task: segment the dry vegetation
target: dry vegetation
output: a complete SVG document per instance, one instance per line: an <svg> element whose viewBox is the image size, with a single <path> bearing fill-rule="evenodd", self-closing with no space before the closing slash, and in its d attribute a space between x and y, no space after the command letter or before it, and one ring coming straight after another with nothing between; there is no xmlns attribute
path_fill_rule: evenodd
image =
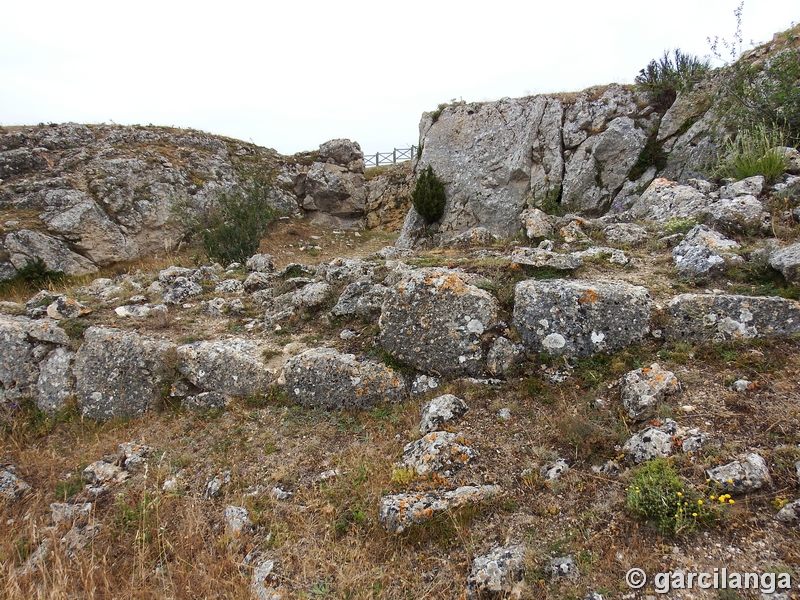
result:
<svg viewBox="0 0 800 600"><path fill-rule="evenodd" d="M166 398L162 409L141 419L100 424L83 420L75 406L49 418L29 405L3 405L0 453L34 489L22 502L0 504L0 587L7 598L248 598L253 565L246 557L254 549L278 564L275 584L287 598L459 598L473 558L502 543L522 543L527 549L527 575L519 593L524 598L583 598L589 589L617 599L629 592L623 576L634 565L651 574L672 569L790 570L800 583L798 531L773 520L777 505L798 495L794 462L800 458L799 341L698 346L654 340L612 356L601 355L569 364L570 377L557 385L544 376L566 363L539 355L515 369L501 386L451 380L429 395L363 412L330 412L291 405L279 387L263 397L240 398L222 412L188 412ZM680 455L671 460L681 475L702 491L706 468L727 462L745 449L757 449L770 465L774 486L738 500L715 526L675 539L662 537L625 511L625 489L632 474L602 475L591 469L610 459L622 460L621 445L638 426L626 419L615 381L628 370L657 362L677 375L684 390L664 403L658 415L709 433L712 439L696 456ZM141 329L182 342L233 332L265 339L279 357L305 346L327 345L381 359L375 323L329 319L322 313L306 314L278 332L242 329L247 319L258 315L254 307L241 319L209 319L195 307L164 323L139 322ZM449 391L465 399L471 410L453 427L481 456L449 479L415 476L395 467L407 442L418 438L419 408L426 399ZM497 483L503 494L486 505L449 514L399 536L388 535L377 522L378 501L385 493L415 489L440 489L468 483ZM285 223L261 245L282 266L290 262L314 263L345 255L366 255L389 242L379 234L338 234L293 221ZM676 282L664 249L655 246L627 251L643 260L642 267L616 267L604 261L590 262L574 276L623 280L650 287L657 302L680 291L751 284L733 281ZM499 259L509 248L494 248L498 255L448 249L419 254L408 263L458 266L484 276L483 285L499 298L505 320L510 322L515 282L533 275ZM79 475L84 466L116 452L120 442L145 443L159 450L146 469L96 499L83 490ZM89 521L102 527L90 543L69 556L60 541L69 527L51 528L49 503L94 501ZM237 539L226 533L223 511L230 504L248 507L255 530ZM579 579L552 581L545 573L551 557L572 554L580 567ZM555 482L542 481L538 466L557 457L569 459L572 468ZM46 538L52 539L54 554L42 569L25 572L26 560ZM217 499L204 499L206 483L225 470L231 479ZM757 384L752 391L734 393L729 384L744 376ZM115 323L111 309L98 307L89 321ZM289 500L275 500L270 491L277 486L294 494ZM177 489L163 492L163 481L179 475ZM346 342L337 336L346 327L359 333ZM499 408L511 409L509 421L498 418ZM321 482L319 475L333 469L339 474ZM138 265L148 272L162 265Z"/></svg>

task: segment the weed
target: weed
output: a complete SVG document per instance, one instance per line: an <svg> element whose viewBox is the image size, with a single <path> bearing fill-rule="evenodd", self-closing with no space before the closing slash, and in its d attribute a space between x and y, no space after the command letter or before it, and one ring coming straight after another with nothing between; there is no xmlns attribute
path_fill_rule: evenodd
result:
<svg viewBox="0 0 800 600"><path fill-rule="evenodd" d="M784 137L780 131L771 129L764 125L758 125L751 129L740 129L734 140L729 141L724 147L723 152L724 159L718 164L717 173L718 177L730 177L739 180L756 175L763 175L768 185L774 184L787 169L787 162L785 156L775 149L784 145Z"/></svg>
<svg viewBox="0 0 800 600"><path fill-rule="evenodd" d="M687 233L698 224L696 220L688 218L674 218L667 221L663 226L664 232L668 234L683 233Z"/></svg>
<svg viewBox="0 0 800 600"><path fill-rule="evenodd" d="M645 463L638 468L632 482L627 489L626 507L635 517L646 521L652 525L659 534L667 536L685 535L698 527L712 525L720 517L718 507L713 503L703 499L684 483L670 463L664 459L655 459Z"/></svg>

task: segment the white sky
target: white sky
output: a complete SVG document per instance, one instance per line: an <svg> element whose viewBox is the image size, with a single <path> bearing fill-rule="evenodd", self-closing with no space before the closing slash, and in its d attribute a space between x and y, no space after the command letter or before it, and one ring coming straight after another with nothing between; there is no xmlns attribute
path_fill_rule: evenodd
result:
<svg viewBox="0 0 800 600"><path fill-rule="evenodd" d="M1 0L0 5L0 125L14 125L72 121L85 123L152 124L194 128L254 142L285 154L314 149L327 140L342 137L358 141L366 154L417 144L420 114L452 99L480 101L548 92L573 91L609 82L632 83L639 70L666 49L676 47L701 56L709 53L706 36L734 37L736 0L673 0L652 2L609 0L493 0L488 2L419 0L261 1L150 0L89 2L82 0ZM800 19L798 0L745 0L742 24L746 50L750 40L762 43Z"/></svg>

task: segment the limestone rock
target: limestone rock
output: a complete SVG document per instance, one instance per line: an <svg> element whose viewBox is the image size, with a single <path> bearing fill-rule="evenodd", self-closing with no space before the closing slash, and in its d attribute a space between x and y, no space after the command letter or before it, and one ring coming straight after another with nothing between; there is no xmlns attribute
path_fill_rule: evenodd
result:
<svg viewBox="0 0 800 600"><path fill-rule="evenodd" d="M457 509L469 505L476 505L496 496L500 493L500 487L495 485L484 485L482 486L463 486L447 492L410 492L384 496L381 500L379 510L378 520L389 533L400 534L412 525L427 522L435 516L444 512Z"/></svg>
<svg viewBox="0 0 800 600"><path fill-rule="evenodd" d="M121 483L125 481L129 478L129 473L119 466L100 460L90 464L83 470L82 475L83 480L92 485L113 484Z"/></svg>
<svg viewBox="0 0 800 600"><path fill-rule="evenodd" d="M744 195L729 199L720 199L709 204L698 216L710 224L724 231L750 233L759 232L769 224L769 214L765 212L762 204L754 195Z"/></svg>
<svg viewBox="0 0 800 600"><path fill-rule="evenodd" d="M630 208L630 215L636 220L648 220L657 223L664 223L672 219L681 219L694 218L707 208L709 200L705 195L692 186L681 184L663 178L659 178L654 180L641 196L639 200Z"/></svg>
<svg viewBox="0 0 800 600"><path fill-rule="evenodd" d="M573 210L593 214L603 214L610 207L616 193L620 191L648 138L647 133L637 126L634 120L626 116L613 119L603 132L589 137L576 149L566 163L562 191L562 204Z"/></svg>
<svg viewBox="0 0 800 600"><path fill-rule="evenodd" d="M120 462L125 469L130 472L135 472L144 468L147 461L157 450L153 447L135 442L124 442L119 445Z"/></svg>
<svg viewBox="0 0 800 600"><path fill-rule="evenodd" d="M548 570L551 578L556 579L562 578L573 579L579 575L579 571L578 566L575 560L572 556L564 556L551 559Z"/></svg>
<svg viewBox="0 0 800 600"><path fill-rule="evenodd" d="M190 410L223 410L227 404L225 395L218 392L201 392L197 394L185 396L181 401L181 407Z"/></svg>
<svg viewBox="0 0 800 600"><path fill-rule="evenodd" d="M31 490L31 486L17 476L16 471L13 467L7 465L0 467L0 495L8 500L17 500Z"/></svg>
<svg viewBox="0 0 800 600"><path fill-rule="evenodd" d="M620 388L622 401L631 419L640 420L652 415L658 403L662 401L666 396L674 394L680 391L680 383L672 372L663 369L657 363L653 363L650 367L633 370L622 377L620 381Z"/></svg>
<svg viewBox="0 0 800 600"><path fill-rule="evenodd" d="M736 461L707 470L706 474L714 484L726 492L744 494L760 489L765 485L772 484L766 460L754 451L740 457Z"/></svg>
<svg viewBox="0 0 800 600"><path fill-rule="evenodd" d="M520 344L516 344L507 338L501 336L496 339L487 354L486 361L487 370L494 376L504 376L512 367L516 363L521 362L524 358L524 347Z"/></svg>
<svg viewBox="0 0 800 600"><path fill-rule="evenodd" d="M366 223L367 229L394 232L400 231L412 204L411 193L414 187L414 180L411 168L412 160L402 163L382 167L381 171L377 176L367 180Z"/></svg>
<svg viewBox="0 0 800 600"><path fill-rule="evenodd" d="M589 356L601 351L613 351L641 341L649 330L648 323L651 307L650 295L645 288L620 282L576 280L527 280L517 284L515 291L514 323L528 352L547 352L556 356L580 357Z"/></svg>
<svg viewBox="0 0 800 600"><path fill-rule="evenodd" d="M552 462L547 462L540 468L539 473L542 478L546 481L556 481L564 473L569 470L570 466L568 460L561 458L559 458Z"/></svg>
<svg viewBox="0 0 800 600"><path fill-rule="evenodd" d="M199 295L203 292L202 286L185 277L177 277L170 285L170 287L164 292L162 300L166 304L177 305L182 304L188 300Z"/></svg>
<svg viewBox="0 0 800 600"><path fill-rule="evenodd" d="M485 555L479 556L473 560L471 571L467 579L467 599L474 600L492 598L503 598L510 594L515 586L523 580L525 573L525 549L520 546L496 547Z"/></svg>
<svg viewBox="0 0 800 600"><path fill-rule="evenodd" d="M521 213L520 218L525 229L527 237L531 240L546 238L552 238L554 231L554 218L541 210L536 208L532 208L526 210Z"/></svg>
<svg viewBox="0 0 800 600"><path fill-rule="evenodd" d="M345 258L335 258L329 263L321 265L318 270L318 275L324 275L327 282L333 282L346 280L355 281L372 280L377 264L359 259Z"/></svg>
<svg viewBox="0 0 800 600"><path fill-rule="evenodd" d="M694 277L718 274L723 272L731 264L743 263L743 259L732 251L740 249L739 244L702 225L697 225L688 233L680 244L673 249L672 254L679 275L686 277Z"/></svg>
<svg viewBox="0 0 800 600"><path fill-rule="evenodd" d="M451 394L445 394L434 398L422 406L422 416L419 428L421 434L425 435L433 431L440 430L444 425L460 418L468 411L468 407L463 399L457 397Z"/></svg>
<svg viewBox="0 0 800 600"><path fill-rule="evenodd" d="M156 340L134 333L111 328L91 327L84 332L84 342L76 355L73 371L76 381L76 393L83 415L101 421L117 417L132 417L140 415L154 406L161 396L163 387L168 382L170 357L174 355L175 344Z"/></svg>
<svg viewBox="0 0 800 600"><path fill-rule="evenodd" d="M334 139L319 145L318 160L323 163L330 163L339 165L345 167L354 172L364 172L364 156L359 144L348 139Z"/></svg>
<svg viewBox="0 0 800 600"><path fill-rule="evenodd" d="M358 316L373 320L380 316L383 301L388 289L385 285L373 284L368 281L360 281L349 284L342 292L336 304L330 312L335 316Z"/></svg>
<svg viewBox="0 0 800 600"><path fill-rule="evenodd" d="M7 235L5 239L5 247L10 256L10 261L17 270L40 259L49 271L61 271L67 275L76 276L95 272L99 269L91 260L71 250L67 244L55 237L26 229L21 229Z"/></svg>
<svg viewBox="0 0 800 600"><path fill-rule="evenodd" d="M402 377L383 365L369 361L359 361L353 354L342 354L333 349L315 348L306 351L288 360L284 367L284 375L288 392L293 399L303 405L337 409L354 408L368 408L380 402L399 402L406 398L406 385Z"/></svg>
<svg viewBox="0 0 800 600"><path fill-rule="evenodd" d="M721 199L733 199L742 196L752 195L756 197L760 196L764 188L765 182L764 176L760 175L756 175L721 187L719 190L719 195Z"/></svg>
<svg viewBox="0 0 800 600"><path fill-rule="evenodd" d="M583 266L583 259L567 254L562 254L540 248L518 247L511 252L510 261L513 263L531 266L539 268L548 268L562 270L573 270Z"/></svg>
<svg viewBox="0 0 800 600"><path fill-rule="evenodd" d="M604 234L609 243L630 246L638 246L646 242L648 238L648 232L644 227L631 223L612 223L604 228Z"/></svg>
<svg viewBox="0 0 800 600"><path fill-rule="evenodd" d="M419 269L390 289L385 298L379 323L381 345L399 360L420 370L441 375L478 375L482 373L484 356L481 346L481 335L495 323L499 308L497 300L487 292L467 283L465 273L444 269Z"/></svg>
<svg viewBox="0 0 800 600"><path fill-rule="evenodd" d="M672 299L667 305L668 321L664 330L667 338L684 341L720 341L759 338L787 337L800 332L800 302L777 297L710 294L682 294Z"/></svg>
<svg viewBox="0 0 800 600"><path fill-rule="evenodd" d="M77 520L85 519L91 514L93 503L89 502L75 503L76 504L56 502L50 504L51 518L54 524L67 523L71 523Z"/></svg>
<svg viewBox="0 0 800 600"><path fill-rule="evenodd" d="M234 538L238 538L247 533L252 529L253 524L249 517L249 513L247 509L243 507L230 505L226 507L224 515L228 531Z"/></svg>
<svg viewBox="0 0 800 600"><path fill-rule="evenodd" d="M635 434L627 441L623 447L623 451L637 464L656 458L665 458L673 453L672 441L672 436L676 433L677 427L674 421L667 419L665 425L649 427Z"/></svg>
<svg viewBox="0 0 800 600"><path fill-rule="evenodd" d="M215 287L215 293L234 294L242 294L244 291L244 283L235 279L226 279L219 282Z"/></svg>
<svg viewBox="0 0 800 600"><path fill-rule="evenodd" d="M277 583L277 579L273 572L275 569L275 564L273 560L266 560L258 564L253 571L251 586L251 591L257 600L280 600L284 597L280 592L275 589L274 584Z"/></svg>
<svg viewBox="0 0 800 600"><path fill-rule="evenodd" d="M769 259L769 265L773 268L781 272L786 279L794 284L800 284L800 243L794 243L773 253Z"/></svg>
<svg viewBox="0 0 800 600"><path fill-rule="evenodd" d="M363 172L363 161L361 172L351 171L346 167L331 163L314 162L308 169L301 183L295 190L301 200L300 205L314 222L327 226L346 228L358 227L365 213L366 199L366 191Z"/></svg>
<svg viewBox="0 0 800 600"><path fill-rule="evenodd" d="M256 254L247 259L245 267L248 271L252 271L266 273L271 273L275 271L274 262L274 256L267 254Z"/></svg>
<svg viewBox="0 0 800 600"><path fill-rule="evenodd" d="M273 375L266 367L261 358L261 349L253 342L238 337L224 340L202 341L176 347L178 371L201 390L217 392L232 396L246 396L263 393L273 381Z"/></svg>
<svg viewBox="0 0 800 600"><path fill-rule="evenodd" d="M442 475L448 475L457 469L463 466L478 455L477 450L458 442L458 434L444 431L431 431L420 439L410 443L404 447L402 464L419 475L426 475L430 473L436 473Z"/></svg>
<svg viewBox="0 0 800 600"><path fill-rule="evenodd" d="M39 373L36 385L36 401L38 409L48 412L56 411L64 406L66 402L74 393L74 380L71 368L75 358L75 353L63 347L55 347L39 364Z"/></svg>

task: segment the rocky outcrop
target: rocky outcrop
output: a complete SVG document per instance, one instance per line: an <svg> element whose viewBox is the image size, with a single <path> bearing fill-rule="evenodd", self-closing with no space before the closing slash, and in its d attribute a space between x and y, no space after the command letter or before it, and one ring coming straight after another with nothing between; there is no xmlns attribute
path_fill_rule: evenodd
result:
<svg viewBox="0 0 800 600"><path fill-rule="evenodd" d="M453 375L457 374L478 375L483 371L485 358L481 337L496 322L499 306L497 300L490 294L467 282L468 276L462 272L446 269L422 269L415 271L390 289L385 298L379 323L381 346L399 360L420 370L441 375Z"/></svg>
<svg viewBox="0 0 800 600"><path fill-rule="evenodd" d="M645 288L620 282L573 280L551 280L547 281L527 280L517 284L515 291L514 324L528 352L545 352L555 356L584 357L603 351L614 351L641 341L650 328L648 324L651 308L650 295Z"/></svg>
<svg viewBox="0 0 800 600"><path fill-rule="evenodd" d="M365 222L366 228L392 232L399 231L411 206L411 192L414 187L414 179L412 169L412 160L402 163L378 168L379 172L366 181L367 193L365 211L366 215Z"/></svg>
<svg viewBox="0 0 800 600"><path fill-rule="evenodd" d="M539 96L485 103L457 104L445 107L436 114L424 113L420 125L420 145L422 150L417 169L431 165L445 183L447 194L445 214L438 226L439 236L448 239L471 227L482 226L501 238L511 238L520 228L520 215L527 206L559 201L571 209L600 215L607 210L621 191L648 138L648 131L657 126L658 118L644 97L621 85L585 90L573 98L554 96Z"/></svg>

